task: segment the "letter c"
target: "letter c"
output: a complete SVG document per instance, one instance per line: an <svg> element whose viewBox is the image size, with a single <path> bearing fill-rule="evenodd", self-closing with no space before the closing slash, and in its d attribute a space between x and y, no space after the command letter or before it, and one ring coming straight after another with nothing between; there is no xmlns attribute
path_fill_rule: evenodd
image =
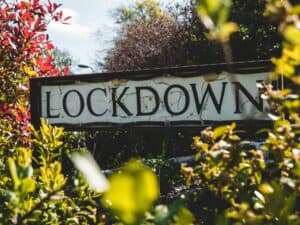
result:
<svg viewBox="0 0 300 225"><path fill-rule="evenodd" d="M103 113L96 113L92 107L91 98L94 92L98 90L99 91L103 92L106 98L107 95L106 90L107 89L98 88L94 88L96 89L92 89L89 93L87 97L87 106L90 113L95 116L101 116L105 114L108 110L107 108Z"/></svg>

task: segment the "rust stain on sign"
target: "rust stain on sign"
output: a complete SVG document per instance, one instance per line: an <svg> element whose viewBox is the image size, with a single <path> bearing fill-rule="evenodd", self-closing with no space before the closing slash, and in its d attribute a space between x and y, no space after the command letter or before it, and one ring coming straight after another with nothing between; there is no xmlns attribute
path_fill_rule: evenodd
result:
<svg viewBox="0 0 300 225"><path fill-rule="evenodd" d="M112 79L112 84L116 87L123 85L124 85L129 81L125 79L114 79L113 81Z"/></svg>

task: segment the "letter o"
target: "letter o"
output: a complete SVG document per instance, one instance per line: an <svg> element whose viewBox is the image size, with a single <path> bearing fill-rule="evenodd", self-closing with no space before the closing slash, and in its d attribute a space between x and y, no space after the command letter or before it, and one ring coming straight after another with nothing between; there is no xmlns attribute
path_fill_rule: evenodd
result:
<svg viewBox="0 0 300 225"><path fill-rule="evenodd" d="M64 95L63 100L63 108L66 114L70 117L78 117L82 112L84 108L84 100L82 96L79 91L75 90L71 90L69 91ZM70 113L68 108L67 107L67 99L70 93L72 93L72 92L76 93L78 95L79 99L80 105L78 113L74 114L72 114Z"/></svg>
<svg viewBox="0 0 300 225"><path fill-rule="evenodd" d="M166 90L164 94L164 101L166 109L171 115L180 115L182 114L188 109L190 100L189 98L189 94L187 90L183 86L179 85L170 85ZM169 93L173 88L177 88L181 90L184 94L185 98L185 104L183 108L183 109L178 112L176 112L172 111L168 101L168 97Z"/></svg>

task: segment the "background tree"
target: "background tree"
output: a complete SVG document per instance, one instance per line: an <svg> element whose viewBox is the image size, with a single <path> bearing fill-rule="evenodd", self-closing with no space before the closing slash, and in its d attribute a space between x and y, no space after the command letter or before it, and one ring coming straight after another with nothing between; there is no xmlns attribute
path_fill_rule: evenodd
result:
<svg viewBox="0 0 300 225"><path fill-rule="evenodd" d="M160 17L158 18L151 18L146 22L142 21L131 24L126 27L126 32L120 40L116 42L115 48L109 51L106 60L106 66L109 71L128 70L142 69L148 67L160 67L168 65L175 65L183 61L185 50L183 46L177 44L180 40L179 35L182 31L180 24L170 17Z"/></svg>
<svg viewBox="0 0 300 225"><path fill-rule="evenodd" d="M124 7L117 10L115 14L116 22L122 24L122 29L118 37L115 42L115 46L109 51L105 59L104 66L108 71L127 70L156 67L211 63L224 62L224 57L222 53L222 47L216 42L208 40L207 35L207 31L199 20L195 7L195 1L185 1L184 3L171 6L164 8L154 0L140 1L129 7ZM276 23L266 20L263 14L266 3L266 0L243 1L239 0L234 0L230 16L231 20L239 24L239 31L232 36L230 43L232 47L233 61L243 61L263 59L270 59L271 55L278 54L280 49L280 38L277 32ZM149 9L149 5L154 6ZM244 46L241 51L240 46Z"/></svg>
<svg viewBox="0 0 300 225"><path fill-rule="evenodd" d="M71 73L71 68L73 64L73 59L69 52L65 50L60 50L59 48L55 47L52 52L52 55L55 66L60 70L66 75L70 73Z"/></svg>
<svg viewBox="0 0 300 225"><path fill-rule="evenodd" d="M142 1L137 1L130 7L125 7L127 6L117 8L113 14L116 23L119 24L123 25L132 23L137 22L144 22L148 21L153 18L158 18L166 16L164 11L162 9L160 2L155 0L144 0Z"/></svg>

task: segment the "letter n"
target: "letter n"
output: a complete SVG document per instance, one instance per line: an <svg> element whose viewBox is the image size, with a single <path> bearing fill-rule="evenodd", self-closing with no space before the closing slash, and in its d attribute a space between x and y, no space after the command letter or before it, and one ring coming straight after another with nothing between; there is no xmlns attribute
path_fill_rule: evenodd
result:
<svg viewBox="0 0 300 225"><path fill-rule="evenodd" d="M262 112L263 110L263 101L261 97L260 96L258 101L255 100L255 99L246 89L244 86L242 86L240 82L232 82L235 86L235 102L236 108L234 113L241 113L240 106L240 92L242 92L247 99L260 111Z"/></svg>

